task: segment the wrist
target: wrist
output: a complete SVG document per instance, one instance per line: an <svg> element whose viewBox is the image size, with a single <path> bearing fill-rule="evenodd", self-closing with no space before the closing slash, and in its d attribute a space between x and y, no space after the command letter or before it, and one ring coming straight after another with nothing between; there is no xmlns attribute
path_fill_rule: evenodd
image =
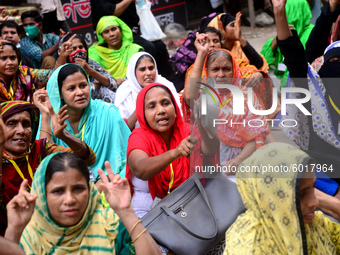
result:
<svg viewBox="0 0 340 255"><path fill-rule="evenodd" d="M130 203L129 207L120 209L114 209L115 213L119 216L119 218L123 221L129 218L129 217L133 217L136 216L134 211Z"/></svg>

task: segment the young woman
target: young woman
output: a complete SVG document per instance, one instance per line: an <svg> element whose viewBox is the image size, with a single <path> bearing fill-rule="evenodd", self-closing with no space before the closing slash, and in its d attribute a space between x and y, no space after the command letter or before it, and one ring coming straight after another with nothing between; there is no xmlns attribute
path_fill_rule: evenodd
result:
<svg viewBox="0 0 340 255"><path fill-rule="evenodd" d="M146 86L139 93L137 98L136 113L140 128L134 129L130 137L127 152L128 161L127 172L127 178L131 181L133 190L132 205L138 217L144 216L151 208L153 201L156 197L162 199L189 177L195 166L201 166L205 164L210 164L216 166L219 162L219 157L218 153L219 143L216 137L210 139L206 132L202 127L199 120L197 121L198 129L190 135L190 126L184 123L180 114L180 111L169 89L165 86L160 84L155 83ZM192 156L189 161L190 153Z"/></svg>
<svg viewBox="0 0 340 255"><path fill-rule="evenodd" d="M19 51L14 44L4 40L0 40L0 102L3 102L17 100L21 100L29 102L32 102L33 93L35 89L40 87L45 86L53 70L34 69L24 66L20 66L19 64L21 60L21 55Z"/></svg>
<svg viewBox="0 0 340 255"><path fill-rule="evenodd" d="M98 170L103 182L101 186L111 208L103 208L100 195L98 191L93 184L89 182L89 171L83 160L75 155L67 153L58 153L48 157L42 162L37 171L33 182L31 195L25 190L27 181L22 183L19 194L8 205L10 225L6 231L6 238L20 244L26 254L122 254L160 254L157 244L148 233L136 216L130 204L131 197L127 179L114 174L107 161L106 164L108 178L101 169Z"/></svg>
<svg viewBox="0 0 340 255"><path fill-rule="evenodd" d="M282 143L272 143L262 147L241 164L236 178L237 186L247 210L241 215L236 220L226 233L226 248L224 254L234 255L239 254L340 254L340 239L339 235L340 225L330 222L320 211L316 211L316 207L339 207L339 203L336 198L329 196L317 196L314 189L315 177L314 160L301 150L293 146ZM277 171L264 171L264 166L273 168ZM256 169L259 171L240 171L246 169ZM299 172L293 170L295 166L299 168ZM340 214L338 208L337 210L338 217ZM257 168L262 165L262 169Z"/></svg>
<svg viewBox="0 0 340 255"><path fill-rule="evenodd" d="M90 167L96 160L94 152L83 142L79 139L73 136L65 130L63 125L59 122L60 118L60 114L47 115L52 118L53 127L56 131L55 135L60 139L63 140L66 147L56 145L52 143L52 140L43 139L35 140L39 123L39 110L35 106L28 102L22 101L11 101L2 104L1 115L4 122L3 127L4 131L0 132L1 142L0 150L2 157L2 169L0 172L0 231L3 235L7 225L6 208L6 204L18 193L20 185L23 179L27 179L29 188L32 184L32 180L36 169L44 158L51 153L59 151L70 152L74 152L83 158ZM41 108L40 96L35 94L35 102ZM41 130L41 132L50 132L45 130Z"/></svg>
<svg viewBox="0 0 340 255"><path fill-rule="evenodd" d="M246 158L250 156L258 147L262 146L266 137L269 133L266 117L253 114L249 109L247 103L244 103L244 115L233 115L233 100L231 92L227 89L218 89L217 91L222 103L219 107L218 112L218 118L227 121L226 124L215 126L221 143L220 154L221 156L220 160L221 164L235 168ZM236 86L242 91L245 98L247 98L246 92L247 88L242 85L242 78L240 69L234 57L229 51L222 49L215 49L209 52L209 46L206 40L206 36L202 35L195 42L198 52L196 60L187 81L183 94L183 98L187 106L193 107L191 102L199 97L199 91L194 82L201 82L202 70L218 84L231 84ZM253 106L257 109L263 109L262 103L253 92ZM264 125L253 125L252 122L261 123Z"/></svg>
<svg viewBox="0 0 340 255"><path fill-rule="evenodd" d="M115 91L119 85L123 82L123 79L116 80L96 62L93 60L88 58L88 49L87 45L85 41L81 36L72 34L68 34L61 39L59 47L59 53L58 64L61 65L67 63L74 63L82 66L84 70L88 73L90 79L91 85L91 89L92 99L102 99L102 100L113 104L116 96ZM71 38L71 43L70 50L65 50L66 47L62 47L64 42L68 43Z"/></svg>
<svg viewBox="0 0 340 255"><path fill-rule="evenodd" d="M109 161L116 174L119 173L123 177L125 176L126 156L126 151L128 139L131 132L121 117L116 107L101 100L91 100L90 84L86 72L79 65L73 64L66 64L55 71L51 77L47 85L47 90L49 98L55 112L59 112L62 109L68 111L63 116L68 118L65 122L65 129L70 133L88 144L94 151L97 156L96 162L92 168L94 180L98 180L100 176L96 173L98 168L104 168L104 162ZM42 122L41 129L51 131L53 135L53 141L57 144L62 145L65 143L56 137L53 130L50 129L50 125L44 125L44 127ZM44 137L50 138L46 132L41 133Z"/></svg>
<svg viewBox="0 0 340 255"><path fill-rule="evenodd" d="M158 74L157 66L155 61L153 57L148 53L144 52L138 52L133 55L130 60L127 69L127 80L121 85L117 91L117 95L115 103L123 119L126 119L129 127L131 130L136 127L139 127L136 116L136 99L138 94L146 85L157 82L164 85L168 87L174 96L177 104L180 106L180 100L173 83Z"/></svg>
<svg viewBox="0 0 340 255"><path fill-rule="evenodd" d="M121 20L114 16L103 16L99 21L97 25L96 32L97 32L98 42L89 48L89 58L97 62L114 77L117 79L125 78L126 76L127 66L132 55L144 48L138 45L133 43L133 37L131 29Z"/></svg>

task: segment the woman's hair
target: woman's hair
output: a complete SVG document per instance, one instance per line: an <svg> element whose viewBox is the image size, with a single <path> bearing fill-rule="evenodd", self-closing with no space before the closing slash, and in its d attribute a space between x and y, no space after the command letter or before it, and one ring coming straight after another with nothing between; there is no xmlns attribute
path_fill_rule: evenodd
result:
<svg viewBox="0 0 340 255"><path fill-rule="evenodd" d="M16 53L18 59L18 63L20 63L21 59L21 55L19 50L17 49L15 45L8 41L1 41L3 42L3 46L7 46L6 45L11 47Z"/></svg>
<svg viewBox="0 0 340 255"><path fill-rule="evenodd" d="M78 65L74 64L71 64L63 66L61 69L60 69L58 77L58 81L59 93L62 94L61 92L62 90L62 86L64 81L68 76L73 74L79 72L84 75L84 76L87 80L87 74L83 68Z"/></svg>
<svg viewBox="0 0 340 255"><path fill-rule="evenodd" d="M77 34L76 35L74 38L75 39L79 39L82 44L83 44L84 48L84 50L86 50L88 52L88 47L86 43L84 38L81 35ZM62 41L63 39L63 43L64 42L68 41L74 34L75 33L70 33L63 37ZM86 62L88 62L88 54L87 54L86 58ZM69 63L68 59L67 60Z"/></svg>
<svg viewBox="0 0 340 255"><path fill-rule="evenodd" d="M52 178L55 172L60 172L66 171L70 168L72 168L76 169L83 175L87 182L87 183L89 187L89 171L87 166L84 160L77 155L76 155L72 153L59 153L54 156L51 159L47 166L45 176L45 187L46 187Z"/></svg>
<svg viewBox="0 0 340 255"><path fill-rule="evenodd" d="M155 63L153 59L150 55L146 54L143 55L137 60L135 70L136 72L137 68L142 60L146 58L149 59L155 66Z"/></svg>
<svg viewBox="0 0 340 255"><path fill-rule="evenodd" d="M220 42L222 41L222 36L221 32L214 27L209 27L209 26L205 28L202 32L203 33L216 33L214 34L218 35Z"/></svg>
<svg viewBox="0 0 340 255"><path fill-rule="evenodd" d="M227 52L223 50L216 50L212 51L207 57L207 59L206 66L208 70L209 65L216 60L217 57L222 56L226 58L227 59L232 62L232 58L230 54Z"/></svg>

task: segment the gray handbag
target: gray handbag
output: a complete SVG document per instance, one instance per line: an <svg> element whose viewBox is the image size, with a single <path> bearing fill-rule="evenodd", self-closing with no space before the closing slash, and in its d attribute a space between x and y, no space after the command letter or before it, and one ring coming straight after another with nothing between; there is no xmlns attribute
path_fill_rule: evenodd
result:
<svg viewBox="0 0 340 255"><path fill-rule="evenodd" d="M142 218L142 222L154 239L160 244L167 247L177 255L204 255L220 241L224 239L225 233L231 224L236 220L237 216L244 212L245 208L235 183L229 180L226 175L221 173L212 178L205 178L204 180L196 173L178 187L170 194L163 199L149 212Z"/></svg>

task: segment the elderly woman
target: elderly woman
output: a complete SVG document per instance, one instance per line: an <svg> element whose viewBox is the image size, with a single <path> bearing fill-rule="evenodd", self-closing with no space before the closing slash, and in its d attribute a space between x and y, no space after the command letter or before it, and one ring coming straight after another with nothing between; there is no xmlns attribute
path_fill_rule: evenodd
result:
<svg viewBox="0 0 340 255"><path fill-rule="evenodd" d="M97 62L114 77L117 79L125 78L126 76L127 66L132 55L144 48L138 45L133 43L133 37L131 29L121 20L114 16L104 16L98 22L96 30L98 39L98 43L95 44L89 48L89 58ZM121 84L122 80L119 80L117 84Z"/></svg>
<svg viewBox="0 0 340 255"><path fill-rule="evenodd" d="M32 69L28 67L19 65L21 59L21 55L19 51L14 44L7 41L0 41L0 102L3 102L15 100L22 100L30 102L32 101L33 92L35 91L35 88L45 86L50 76L53 71L51 70L36 69Z"/></svg>
<svg viewBox="0 0 340 255"><path fill-rule="evenodd" d="M0 133L2 145L2 171L0 174L0 223L1 231L3 232L7 224L6 212L5 208L7 203L18 193L20 185L23 179L27 179L29 188L31 188L33 176L42 159L51 153L59 151L70 152L74 152L86 160L88 165L92 165L96 159L93 151L85 143L69 134L59 122L60 118L59 114L53 114L53 127L57 130L56 135L66 143L70 148L56 145L45 139L35 140L39 123L39 110L33 105L27 102L20 101L7 102L2 104L1 115L4 122L3 126L5 131ZM38 96L36 102L39 106Z"/></svg>
<svg viewBox="0 0 340 255"><path fill-rule="evenodd" d="M109 177L105 176L102 170L98 170L103 180L102 187L110 207L105 209L101 202L101 197L94 184L89 182L89 171L84 161L76 155L68 153L58 153L48 157L42 162L37 171L32 186L32 195L25 190L27 181L22 182L19 195L14 198L8 206L10 223L5 236L9 239L20 244L26 254L94 254L141 255L146 254L155 255L160 253L156 243L138 219L133 210L130 203L131 198L129 185L126 178L121 179L119 175L114 175L108 163L106 165Z"/></svg>

